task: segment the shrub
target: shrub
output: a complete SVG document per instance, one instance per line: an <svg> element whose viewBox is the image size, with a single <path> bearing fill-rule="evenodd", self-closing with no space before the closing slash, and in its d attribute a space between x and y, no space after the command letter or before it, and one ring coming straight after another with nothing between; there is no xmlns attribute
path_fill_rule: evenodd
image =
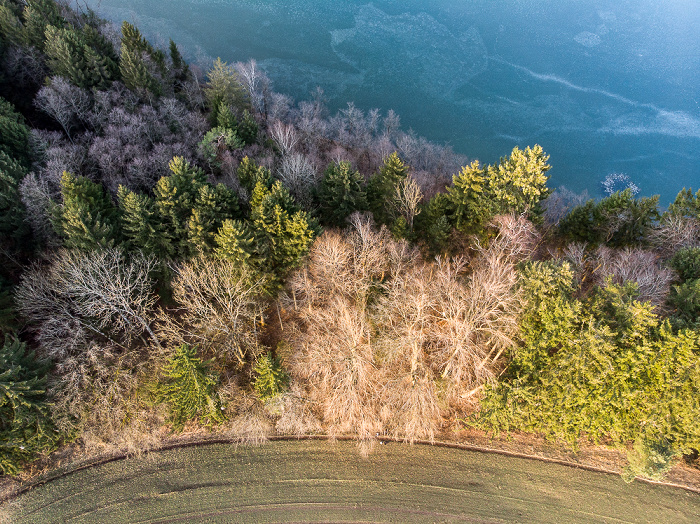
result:
<svg viewBox="0 0 700 524"><path fill-rule="evenodd" d="M269 352L262 355L258 358L253 370L256 375L254 386L256 392L261 401L265 402L279 395L287 385L288 381L288 376L283 368L279 358Z"/></svg>

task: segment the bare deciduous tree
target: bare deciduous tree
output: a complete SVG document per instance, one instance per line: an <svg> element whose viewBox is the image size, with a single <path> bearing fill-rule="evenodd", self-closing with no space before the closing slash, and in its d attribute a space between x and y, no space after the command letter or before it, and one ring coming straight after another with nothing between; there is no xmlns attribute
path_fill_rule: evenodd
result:
<svg viewBox="0 0 700 524"><path fill-rule="evenodd" d="M75 251L61 251L49 268L34 267L25 273L16 293L19 310L33 323L40 342L49 356L61 356L80 348L91 335L103 337L125 349L134 338L147 333L155 346L160 348L160 342L151 328L152 310L156 300L150 276L155 264L154 260L138 254L133 255L127 260L122 252L116 248L86 253Z"/></svg>
<svg viewBox="0 0 700 524"><path fill-rule="evenodd" d="M298 154L293 154L283 157L282 162L277 172L278 177L289 191L298 203L305 207L310 207L312 200L312 190L317 185L318 179L317 171L311 162L304 155Z"/></svg>
<svg viewBox="0 0 700 524"><path fill-rule="evenodd" d="M231 360L241 366L248 362L248 357L257 350L256 325L262 319L265 306L263 298L265 281L251 273L246 267L229 261L212 259L202 256L178 266L172 284L174 298L180 305L179 310L166 312L161 315L160 333L172 346L184 343L196 344L202 349Z"/></svg>
<svg viewBox="0 0 700 524"><path fill-rule="evenodd" d="M269 129L270 136L281 152L284 157L292 153L299 139L296 130L293 125L284 123L279 120L276 120Z"/></svg>
<svg viewBox="0 0 700 524"><path fill-rule="evenodd" d="M91 97L88 91L73 85L62 77L52 77L50 83L39 90L35 100L36 106L53 118L61 125L69 139L73 141L72 131L76 123L87 121L88 113L91 107Z"/></svg>
<svg viewBox="0 0 700 524"><path fill-rule="evenodd" d="M420 212L419 205L423 198L423 194L420 187L413 177L409 176L401 180L395 190L394 197L391 203L395 214L404 218L412 231L413 223L415 218Z"/></svg>

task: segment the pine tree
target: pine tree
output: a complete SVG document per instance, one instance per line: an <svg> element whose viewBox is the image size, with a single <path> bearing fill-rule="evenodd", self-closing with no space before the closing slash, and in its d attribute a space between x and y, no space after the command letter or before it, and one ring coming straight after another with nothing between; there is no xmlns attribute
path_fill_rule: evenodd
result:
<svg viewBox="0 0 700 524"><path fill-rule="evenodd" d="M159 180L154 188L155 200L155 209L164 225L172 235L179 247L187 251L188 226L190 217L201 187L205 184L205 177L201 169L191 166L183 157L174 157L169 165L172 174Z"/></svg>
<svg viewBox="0 0 700 524"><path fill-rule="evenodd" d="M216 389L218 382L210 371L210 361L204 362L196 356L196 348L183 344L175 350L173 355L163 369L163 376L159 389L160 399L168 404L170 409L170 420L175 430L181 429L187 421L196 419L207 425L211 425L222 422L224 418L220 401L216 395Z"/></svg>
<svg viewBox="0 0 700 524"><path fill-rule="evenodd" d="M237 176L242 186L252 192L258 183L258 182L262 183L265 187L270 187L272 183L272 176L269 170L262 166L258 166L248 156L244 157L239 166L237 172Z"/></svg>
<svg viewBox="0 0 700 524"><path fill-rule="evenodd" d="M244 109L242 119L236 128L238 135L245 145L250 145L255 143L257 139L259 129L256 121L247 109Z"/></svg>
<svg viewBox="0 0 700 524"><path fill-rule="evenodd" d="M539 202L547 197L548 191L546 185L548 177L546 173L551 167L547 162L549 157L539 145L522 150L515 146L509 158L502 158L498 164L487 167L490 190L499 213L508 213L512 212L520 214L526 212L536 215L541 212L538 206Z"/></svg>
<svg viewBox="0 0 700 524"><path fill-rule="evenodd" d="M228 105L242 110L247 104L246 92L238 77L234 69L219 58L217 58L212 67L207 73L207 77L208 81L204 89L204 93L210 109L217 109L222 102Z"/></svg>
<svg viewBox="0 0 700 524"><path fill-rule="evenodd" d="M172 68L171 72L176 88L190 78L190 73L188 65L182 58L181 54L175 42L170 38L169 45L169 50Z"/></svg>
<svg viewBox="0 0 700 524"><path fill-rule="evenodd" d="M172 257L174 253L173 240L156 212L154 200L145 195L139 195L120 185L117 196L121 215L122 230L127 249L139 249L146 255L154 255L162 259L166 259Z"/></svg>
<svg viewBox="0 0 700 524"><path fill-rule="evenodd" d="M215 186L207 184L200 187L188 225L188 233L190 244L192 250L207 253L213 249L215 243L214 238L217 231L221 228L224 221L238 215L238 206L236 194L222 184Z"/></svg>
<svg viewBox="0 0 700 524"><path fill-rule="evenodd" d="M318 195L321 223L335 227L343 227L348 216L354 212L367 209L367 201L363 185L364 179L358 171L353 171L349 162L342 162L329 165L325 172Z"/></svg>
<svg viewBox="0 0 700 524"><path fill-rule="evenodd" d="M53 214L53 224L57 233L63 237L65 246L72 249L77 249L86 251L111 247L118 243L120 234L117 209L101 186L83 177L78 177L68 172L64 171L61 181L62 204L55 207Z"/></svg>
<svg viewBox="0 0 700 524"><path fill-rule="evenodd" d="M0 4L0 44L11 45L23 45L25 38L24 31L24 27L17 13L9 6L4 4Z"/></svg>
<svg viewBox="0 0 700 524"><path fill-rule="evenodd" d="M408 168L400 159L397 153L395 152L384 159L384 164L378 173L375 173L369 180L366 191L369 210L373 213L375 220L378 224L390 224L392 220L390 209L391 209L391 202L401 181L405 179L408 175Z"/></svg>
<svg viewBox="0 0 700 524"><path fill-rule="evenodd" d="M255 241L252 233L247 225L240 221L236 220L225 220L219 230L216 234L214 239L216 246L215 252L216 256L222 259L241 264L248 264L255 251Z"/></svg>
<svg viewBox="0 0 700 524"><path fill-rule="evenodd" d="M8 156L18 161L23 167L28 168L31 162L29 155L29 129L26 125L23 116L15 111L14 106L10 103L0 96L0 152L4 152Z"/></svg>
<svg viewBox="0 0 700 524"><path fill-rule="evenodd" d="M156 96L160 96L163 92L163 87L159 80L150 72L144 57L146 56L158 62L158 55L135 26L124 21L122 25L120 72L124 84L130 89L139 92L149 92ZM165 60L161 56L160 61Z"/></svg>
<svg viewBox="0 0 700 524"><path fill-rule="evenodd" d="M253 370L256 375L254 386L256 393L261 401L265 402L279 395L288 383L288 375L284 370L278 357L273 356L269 351L258 358Z"/></svg>
<svg viewBox="0 0 700 524"><path fill-rule="evenodd" d="M261 181L255 187L250 201L251 209L250 218L254 236L257 257L264 271L272 274L279 278L283 278L286 273L301 262L302 257L306 255L315 236L314 226L306 213L297 209L291 197L280 181L276 181L269 190Z"/></svg>
<svg viewBox="0 0 700 524"><path fill-rule="evenodd" d="M491 200L488 192L486 170L480 166L478 161L474 161L471 165L463 167L459 174L453 176L453 185L449 189L447 195L449 202L450 217L455 228L467 234L481 234L492 215Z"/></svg>
<svg viewBox="0 0 700 524"><path fill-rule="evenodd" d="M23 12L24 26L24 38L28 46L33 46L44 52L46 42L45 33L47 26L53 26L57 28L63 28L66 24L65 19L61 16L56 2L52 0L27 0L25 8Z"/></svg>
<svg viewBox="0 0 700 524"><path fill-rule="evenodd" d="M222 100L212 113L216 127L237 131L238 125L236 118L228 104Z"/></svg>
<svg viewBox="0 0 700 524"><path fill-rule="evenodd" d="M26 353L26 345L15 339L6 339L4 344L0 349L0 473L7 475L17 474L24 462L30 460L38 453L51 450L57 442L57 434L50 421L49 408L45 395L46 375L51 365L47 362L36 360L33 353Z"/></svg>

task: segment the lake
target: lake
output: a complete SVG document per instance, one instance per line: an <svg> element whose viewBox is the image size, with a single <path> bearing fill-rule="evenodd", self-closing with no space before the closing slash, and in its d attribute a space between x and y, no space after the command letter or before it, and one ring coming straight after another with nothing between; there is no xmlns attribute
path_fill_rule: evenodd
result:
<svg viewBox="0 0 700 524"><path fill-rule="evenodd" d="M342 0L86 0L104 18L134 22L153 43L165 48L170 37L180 45L186 58L206 69L217 56L230 63L254 58L273 81L274 89L299 99L308 98L317 85L323 89L333 110L353 101L360 108L394 109L400 114L402 125L433 141L451 144L456 151L490 164L515 147L540 143L550 156L552 184L602 197L601 181L610 173L625 173L640 190L640 195L660 194L662 204L668 203L682 187L700 187L700 2L693 0L545 0L385 0L367 1Z"/></svg>

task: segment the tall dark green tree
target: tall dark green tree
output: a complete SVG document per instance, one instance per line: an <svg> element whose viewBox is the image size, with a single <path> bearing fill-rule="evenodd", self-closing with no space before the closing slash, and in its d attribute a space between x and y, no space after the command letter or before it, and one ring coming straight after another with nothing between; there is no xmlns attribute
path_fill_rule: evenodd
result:
<svg viewBox="0 0 700 524"><path fill-rule="evenodd" d="M373 213L375 220L378 224L388 224L392 221L391 208L391 202L401 181L405 179L408 175L408 168L401 160L396 151L384 159L384 163L378 172L371 176L368 182L366 191L369 210Z"/></svg>
<svg viewBox="0 0 700 524"><path fill-rule="evenodd" d="M331 163L326 170L318 192L317 198L319 206L320 219L323 224L335 227L343 227L348 216L356 211L362 211L367 209L367 201L364 189L364 180L361 174L352 168L349 162Z"/></svg>
<svg viewBox="0 0 700 524"><path fill-rule="evenodd" d="M118 200L121 216L122 231L127 249L139 249L146 255L154 255L162 259L166 259L172 257L174 253L173 239L165 225L156 211L154 200L145 195L137 194L120 185L118 189Z"/></svg>
<svg viewBox="0 0 700 524"><path fill-rule="evenodd" d="M161 82L148 67L147 59L155 61L162 59L141 34L135 26L124 21L122 25L120 72L123 82L128 88L141 93L149 92L157 97L163 94L163 86Z"/></svg>
<svg viewBox="0 0 700 524"><path fill-rule="evenodd" d="M64 172L61 181L62 203L55 206L53 210L53 225L55 230L64 240L64 244L67 248L88 251L116 246L120 240L119 218L117 208L105 192L102 186L83 177L76 176L68 172Z"/></svg>
<svg viewBox="0 0 700 524"><path fill-rule="evenodd" d="M31 160L29 154L29 138L30 132L29 128L25 123L24 117L16 111L13 105L0 96L0 151L19 162L23 167L28 168Z"/></svg>
<svg viewBox="0 0 700 524"><path fill-rule="evenodd" d="M16 339L6 339L4 344L0 349L0 473L7 475L17 474L25 462L31 460L39 453L51 451L58 441L58 435L51 422L49 406L46 396L46 375L50 367L50 363L37 360L34 354L26 352L26 345Z"/></svg>

